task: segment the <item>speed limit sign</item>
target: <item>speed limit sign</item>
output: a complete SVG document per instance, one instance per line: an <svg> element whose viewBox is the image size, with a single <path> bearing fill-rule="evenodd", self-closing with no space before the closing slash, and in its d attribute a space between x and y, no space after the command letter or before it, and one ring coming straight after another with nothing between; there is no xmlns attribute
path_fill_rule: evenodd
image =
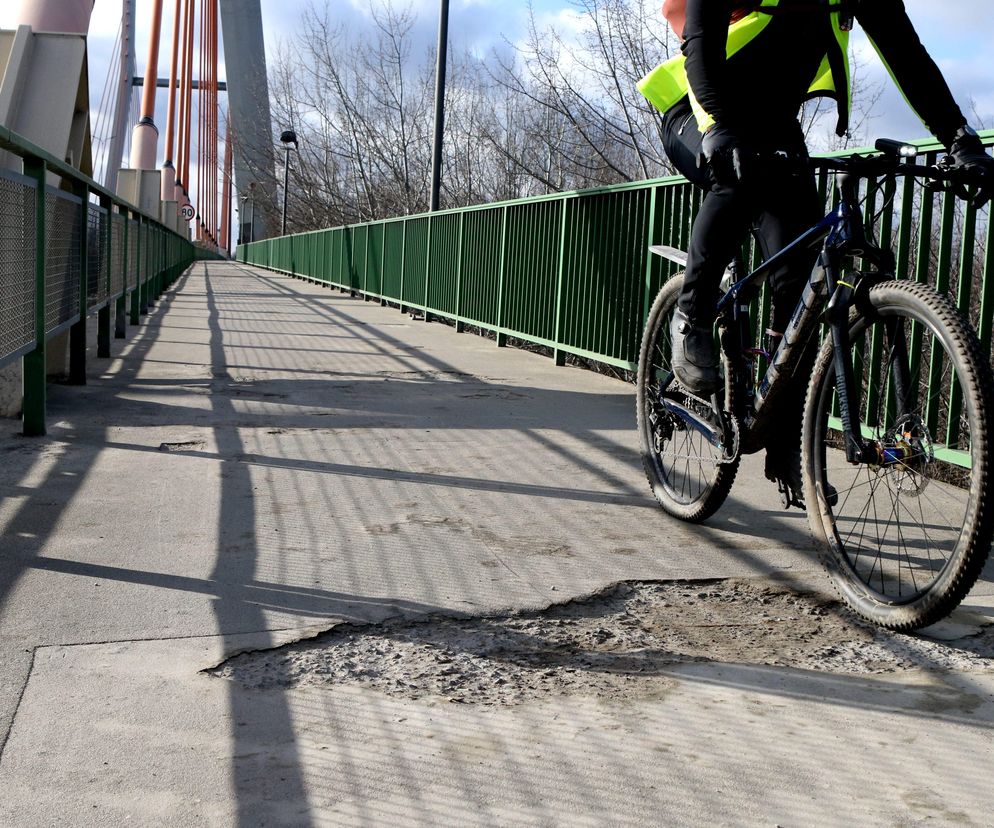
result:
<svg viewBox="0 0 994 828"><path fill-rule="evenodd" d="M186 203L181 209L181 216L183 220L188 221L193 219L195 215L195 211L192 205Z"/></svg>

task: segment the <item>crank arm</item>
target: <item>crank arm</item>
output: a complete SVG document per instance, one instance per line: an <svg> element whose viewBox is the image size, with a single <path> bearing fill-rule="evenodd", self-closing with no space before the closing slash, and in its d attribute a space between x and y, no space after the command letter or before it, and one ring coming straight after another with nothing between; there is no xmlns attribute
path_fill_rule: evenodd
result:
<svg viewBox="0 0 994 828"><path fill-rule="evenodd" d="M692 410L670 399L663 397L660 402L664 409L676 417L693 430L703 435L711 445L724 450L724 436L722 430L715 427L701 418Z"/></svg>

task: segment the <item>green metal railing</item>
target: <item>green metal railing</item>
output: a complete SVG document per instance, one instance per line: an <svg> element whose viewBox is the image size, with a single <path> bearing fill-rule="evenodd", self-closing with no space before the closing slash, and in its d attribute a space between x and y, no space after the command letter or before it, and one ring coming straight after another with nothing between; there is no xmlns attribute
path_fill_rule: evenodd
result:
<svg viewBox="0 0 994 828"><path fill-rule="evenodd" d="M23 430L26 435L43 435L46 431L47 343L60 334L69 332L69 383L86 383L87 316L98 315L97 356L109 358L113 308L115 337L124 338L127 324L138 325L140 318L194 259L192 243L54 156L11 131L0 126L0 149L23 159L23 175L0 170L0 320L0 368L23 357ZM50 177L61 178L62 189L47 185Z"/></svg>
<svg viewBox="0 0 994 828"><path fill-rule="evenodd" d="M252 264L454 321L458 330L470 324L496 333L499 346L510 336L552 348L558 365L571 353L625 369L635 368L642 328L652 298L676 266L648 253L649 244L666 244L685 249L703 194L681 177L663 179L372 222L259 241L238 247L237 259ZM941 291L951 291L961 309L972 318L989 353L994 329L994 223L950 194L933 194L909 178L899 183L897 193L872 192L865 203L867 216L879 214L878 232L896 248L900 277L931 283ZM943 149L932 140L916 142L925 161L932 163ZM819 172L820 193L827 204L832 195L827 172ZM769 298L763 297L753 322L767 325ZM994 144L993 130L982 135L987 146ZM977 251L977 238L986 237L983 251Z"/></svg>

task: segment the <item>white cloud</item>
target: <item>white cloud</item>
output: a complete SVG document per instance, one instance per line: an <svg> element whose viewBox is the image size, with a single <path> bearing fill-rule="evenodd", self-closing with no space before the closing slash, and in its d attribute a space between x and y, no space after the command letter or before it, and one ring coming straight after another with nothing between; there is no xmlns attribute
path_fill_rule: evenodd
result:
<svg viewBox="0 0 994 828"><path fill-rule="evenodd" d="M971 97L984 121L994 124L994 63L989 56L994 53L994 15L990 15L990 0L956 0L937 4L935 0L904 0L925 44L942 68L957 99L968 115ZM456 50L468 49L479 56L501 45L505 39L518 43L527 21L526 3L503 0L452 0L450 15L450 38ZM873 135L920 136L925 130L903 100L865 38L858 32L853 44L866 59L865 81L883 83L884 91L876 110L879 117L870 125ZM91 104L94 110L99 104L120 23L121 0L96 0L89 37ZM298 31L305 10L312 5L320 11L325 8L325 0L261 0L267 52L273 55L279 42L287 43ZM552 27L567 43L582 35L588 23L567 0L535 0L536 21L540 28ZM437 36L438 0L410 0L397 4L409 7L419 15L413 31L415 51L433 47ZM331 0L328 5L330 19L348 23L360 38L369 26L368 0ZM149 30L150 0L138 0L138 73L144 76ZM164 1L163 42L159 67L160 76L168 75L174 1ZM14 25L15 4L3 1L0 5L0 29ZM165 121L166 97L163 89L157 100L157 121Z"/></svg>
<svg viewBox="0 0 994 828"><path fill-rule="evenodd" d="M989 41L994 51L994 25L983 16L978 20L971 20L970 28L965 28L966 10L957 4L944 4L944 8L956 5L956 13L946 17L936 9L935 4L921 0L908 0L909 12L924 44L939 66L957 102L968 119L975 121L971 109L972 101L980 118L979 126L994 126L994 64L986 52L978 54L972 49L960 48L966 31L970 38ZM882 93L874 109L874 118L870 127L871 136L883 136L907 139L924 136L925 128L906 102L862 30L857 30L853 39L853 48L863 64L862 83L881 85ZM972 6L975 14L981 4L962 0L963 7Z"/></svg>

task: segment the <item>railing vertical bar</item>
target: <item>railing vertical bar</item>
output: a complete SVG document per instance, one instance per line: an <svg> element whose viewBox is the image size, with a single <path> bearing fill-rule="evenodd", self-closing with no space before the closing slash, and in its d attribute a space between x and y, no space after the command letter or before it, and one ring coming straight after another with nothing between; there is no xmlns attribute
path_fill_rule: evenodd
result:
<svg viewBox="0 0 994 828"><path fill-rule="evenodd" d="M936 290L940 293L947 293L950 285L950 275L952 268L952 240L954 225L956 196L948 191L943 195L940 227L939 246L936 280ZM929 362L928 388L937 392L940 387L944 365L943 350L932 344ZM939 393L929 393L926 403L925 420L930 433L937 434L941 405Z"/></svg>
<svg viewBox="0 0 994 828"><path fill-rule="evenodd" d="M957 289L957 308L969 319L974 273L977 214L977 208L968 201L964 213L961 241L959 271ZM946 445L950 447L956 447L959 441L963 396L962 387L952 375L947 414Z"/></svg>
<svg viewBox="0 0 994 828"><path fill-rule="evenodd" d="M931 258L932 223L934 207L934 199L932 194L927 188L916 188L921 194L921 205L919 213L918 240L914 280L920 283L928 283ZM919 323L913 323L911 327L910 358L910 373L914 384L920 375L921 361L922 331Z"/></svg>
<svg viewBox="0 0 994 828"><path fill-rule="evenodd" d="M506 206L502 208L500 252L498 275L497 308L496 323L497 331L496 335L498 348L506 346L507 338L501 329L504 322L504 292L508 236L508 214L509 208Z"/></svg>
<svg viewBox="0 0 994 828"><path fill-rule="evenodd" d="M888 181L882 194L884 206L879 227L879 241L882 246L889 247L892 241L893 225L893 201L896 189L896 182ZM879 377L883 353L883 340L880 326L874 326L871 342L869 365L869 377ZM867 424L872 427L878 424L876 415L880 401L880 384L876 382L870 382L867 397ZM890 395L890 377L884 394Z"/></svg>
<svg viewBox="0 0 994 828"><path fill-rule="evenodd" d="M989 213L987 219L987 231L985 241L985 254L980 291L980 309L977 329L984 354L989 357L991 353L992 339L994 335L994 216Z"/></svg>

